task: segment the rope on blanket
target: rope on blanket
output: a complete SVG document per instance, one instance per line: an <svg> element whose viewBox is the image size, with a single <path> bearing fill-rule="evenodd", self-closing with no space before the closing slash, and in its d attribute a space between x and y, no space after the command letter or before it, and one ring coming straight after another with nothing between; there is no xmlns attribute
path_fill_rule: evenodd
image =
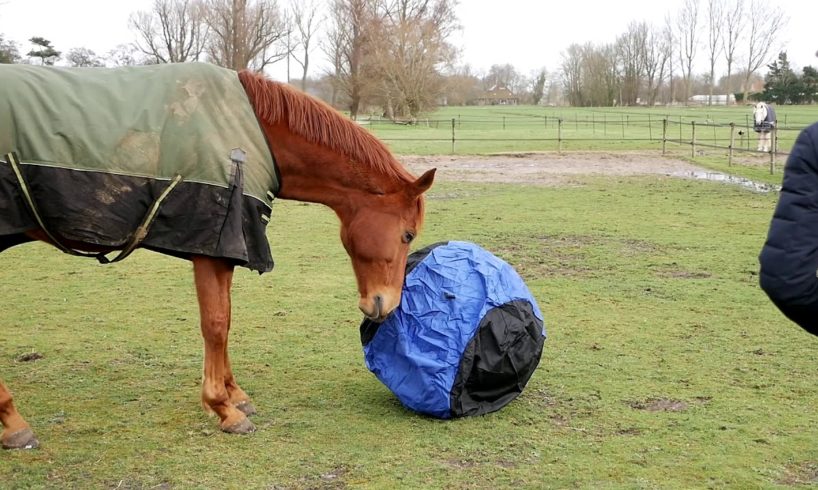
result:
<svg viewBox="0 0 818 490"><path fill-rule="evenodd" d="M127 257L144 239L147 235L150 227L157 215L159 208L164 200L170 193L183 179L181 175L176 174L168 186L157 199L154 203L141 224L134 233L125 248L113 259L109 259L100 253L97 257L100 263L107 264L117 262Z"/></svg>

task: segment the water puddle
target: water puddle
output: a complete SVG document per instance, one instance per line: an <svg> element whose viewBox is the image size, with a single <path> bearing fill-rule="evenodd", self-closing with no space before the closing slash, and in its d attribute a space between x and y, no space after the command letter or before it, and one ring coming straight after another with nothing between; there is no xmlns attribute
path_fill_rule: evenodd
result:
<svg viewBox="0 0 818 490"><path fill-rule="evenodd" d="M677 172L670 174L675 177L688 178L699 180L705 180L736 185L758 192L778 192L782 189L780 185L756 182L746 178L729 175L717 172L705 171L687 171L685 172Z"/></svg>

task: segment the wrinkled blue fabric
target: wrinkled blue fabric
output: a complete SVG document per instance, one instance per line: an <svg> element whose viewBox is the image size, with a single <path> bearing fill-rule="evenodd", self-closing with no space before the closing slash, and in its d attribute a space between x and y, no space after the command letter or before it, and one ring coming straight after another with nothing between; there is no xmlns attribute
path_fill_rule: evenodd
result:
<svg viewBox="0 0 818 490"><path fill-rule="evenodd" d="M374 337L364 348L366 365L399 399L409 409L440 418L451 417L450 394L465 349L474 336L483 316L491 309L512 301L524 300L531 303L536 317L543 321L543 316L535 300L522 279L510 265L474 243L453 241L435 248L406 276L400 305L378 329Z"/></svg>

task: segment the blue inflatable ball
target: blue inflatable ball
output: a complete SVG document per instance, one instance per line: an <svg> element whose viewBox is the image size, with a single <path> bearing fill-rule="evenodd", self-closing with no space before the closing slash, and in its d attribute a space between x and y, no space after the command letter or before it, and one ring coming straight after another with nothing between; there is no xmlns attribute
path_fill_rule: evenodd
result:
<svg viewBox="0 0 818 490"><path fill-rule="evenodd" d="M435 244L409 255L400 306L381 324L365 319L360 328L366 367L394 393L403 405L414 411L439 418L447 418L479 415L499 410L520 394L539 363L546 334L542 314L535 300L522 279L510 265L474 243L452 241Z"/></svg>

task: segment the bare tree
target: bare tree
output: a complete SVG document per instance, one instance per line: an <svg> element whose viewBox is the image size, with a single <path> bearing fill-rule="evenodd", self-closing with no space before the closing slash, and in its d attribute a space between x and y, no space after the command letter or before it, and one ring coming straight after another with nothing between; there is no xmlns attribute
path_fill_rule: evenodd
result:
<svg viewBox="0 0 818 490"><path fill-rule="evenodd" d="M672 48L671 34L665 29L660 31L655 28L651 28L647 40L645 52L645 78L646 84L647 102L649 106L654 106L658 95L659 89L665 79L670 67Z"/></svg>
<svg viewBox="0 0 818 490"><path fill-rule="evenodd" d="M0 64L5 64L18 63L21 58L19 53L19 49L16 43L12 41L6 41L1 33L0 36Z"/></svg>
<svg viewBox="0 0 818 490"><path fill-rule="evenodd" d="M377 15L375 0L333 0L330 11L330 28L325 51L333 62L335 83L339 91L347 96L351 118L356 119L363 101L371 94L373 81L364 74L368 62L367 57L372 55L370 40L376 24Z"/></svg>
<svg viewBox="0 0 818 490"><path fill-rule="evenodd" d="M196 0L155 0L151 11L139 11L131 14L129 21L130 27L137 33L136 47L149 58L149 62L158 63L173 63L199 60L203 52L207 35L207 28L202 19L201 3Z"/></svg>
<svg viewBox="0 0 818 490"><path fill-rule="evenodd" d="M672 105L676 100L676 88L677 82L674 68L676 59L674 59L675 47L677 42L676 31L674 23L670 15L666 15L663 31L665 41L669 47L668 70L668 95L667 102Z"/></svg>
<svg viewBox="0 0 818 490"><path fill-rule="evenodd" d="M284 16L275 0L205 0L205 20L210 30L210 34L207 46L208 57L215 64L238 71L249 68L260 71L267 66L283 59L290 54L285 42L289 27L286 24Z"/></svg>
<svg viewBox="0 0 818 490"><path fill-rule="evenodd" d="M584 105L583 94L583 54L585 49L581 44L573 43L562 53L562 59L561 68L566 94L567 92L568 103L573 106L580 106Z"/></svg>
<svg viewBox="0 0 818 490"><path fill-rule="evenodd" d="M507 63L505 64L495 64L490 67L489 71L483 79L483 88L488 90L496 86L505 88L509 88L516 84L517 79L521 76L513 65Z"/></svg>
<svg viewBox="0 0 818 490"><path fill-rule="evenodd" d="M342 48L344 41L344 32L337 22L333 22L327 29L324 36L319 42L321 49L324 53L331 63L332 67L326 74L330 81L332 92L331 90L330 104L337 107L338 101L338 96L341 91L340 81L342 77L343 67L343 52Z"/></svg>
<svg viewBox="0 0 818 490"><path fill-rule="evenodd" d="M636 105L639 91L645 71L647 43L649 30L646 22L630 22L628 30L617 39L616 50L622 74L620 105Z"/></svg>
<svg viewBox="0 0 818 490"><path fill-rule="evenodd" d="M445 96L449 105L466 105L480 96L481 92L481 81L473 72L469 65L453 69L452 72L445 77Z"/></svg>
<svg viewBox="0 0 818 490"><path fill-rule="evenodd" d="M438 97L442 92L444 82L439 69L453 60L455 51L447 40L458 27L454 8L455 2L451 0L379 0L379 14L377 18L377 42L371 43L375 71L383 82L380 87L387 114L393 109L402 116L414 120L420 112L434 106Z"/></svg>
<svg viewBox="0 0 818 490"><path fill-rule="evenodd" d="M716 62L723 48L723 37L724 9L723 0L707 0L708 32L707 44L709 60L709 82L708 105L712 105L712 100L715 82L715 68Z"/></svg>
<svg viewBox="0 0 818 490"><path fill-rule="evenodd" d="M770 61L770 54L778 52L774 47L777 36L787 23L783 11L778 7L774 7L762 0L750 0L748 31L746 43L748 49L744 66L745 78L743 100L747 100L750 87L750 79L759 69Z"/></svg>
<svg viewBox="0 0 818 490"><path fill-rule="evenodd" d="M587 105L592 106L613 106L618 99L621 104L621 96L618 97L621 87L616 48L614 44L607 44L600 47L587 46L584 51L583 66L585 85L583 90L585 93L584 98Z"/></svg>
<svg viewBox="0 0 818 490"><path fill-rule="evenodd" d="M104 66L102 61L98 55L92 50L82 47L78 48L72 48L66 56L66 59L71 66L76 67L100 67Z"/></svg>
<svg viewBox="0 0 818 490"><path fill-rule="evenodd" d="M677 19L677 30L679 46L679 57L682 74L685 84L685 95L684 99L685 103L690 99L693 79L692 74L693 66L699 42L698 38L699 32L699 11L698 0L684 0L684 4L679 12L679 16Z"/></svg>
<svg viewBox="0 0 818 490"><path fill-rule="evenodd" d="M313 47L311 44L319 22L318 13L318 4L313 0L296 0L292 6L292 18L293 26L297 35L297 45L301 54L297 55L293 51L293 59L302 67L301 86L302 91L306 89L306 80L310 64L310 52Z"/></svg>
<svg viewBox="0 0 818 490"><path fill-rule="evenodd" d="M105 62L106 66L118 67L125 66L131 66L144 63L144 60L138 60L136 56L137 50L133 44L119 44L105 55Z"/></svg>
<svg viewBox="0 0 818 490"><path fill-rule="evenodd" d="M725 79L726 83L725 88L727 95L727 103L730 104L730 96L733 92L732 78L733 68L736 62L736 52L740 42L745 25L745 18L743 14L744 0L734 0L725 11L723 29L723 52L725 57L727 74Z"/></svg>
<svg viewBox="0 0 818 490"><path fill-rule="evenodd" d="M573 44L563 53L562 70L562 76L569 104L575 106L612 106L617 99L620 88L616 46L612 44L605 45L598 47L590 43L583 45Z"/></svg>

